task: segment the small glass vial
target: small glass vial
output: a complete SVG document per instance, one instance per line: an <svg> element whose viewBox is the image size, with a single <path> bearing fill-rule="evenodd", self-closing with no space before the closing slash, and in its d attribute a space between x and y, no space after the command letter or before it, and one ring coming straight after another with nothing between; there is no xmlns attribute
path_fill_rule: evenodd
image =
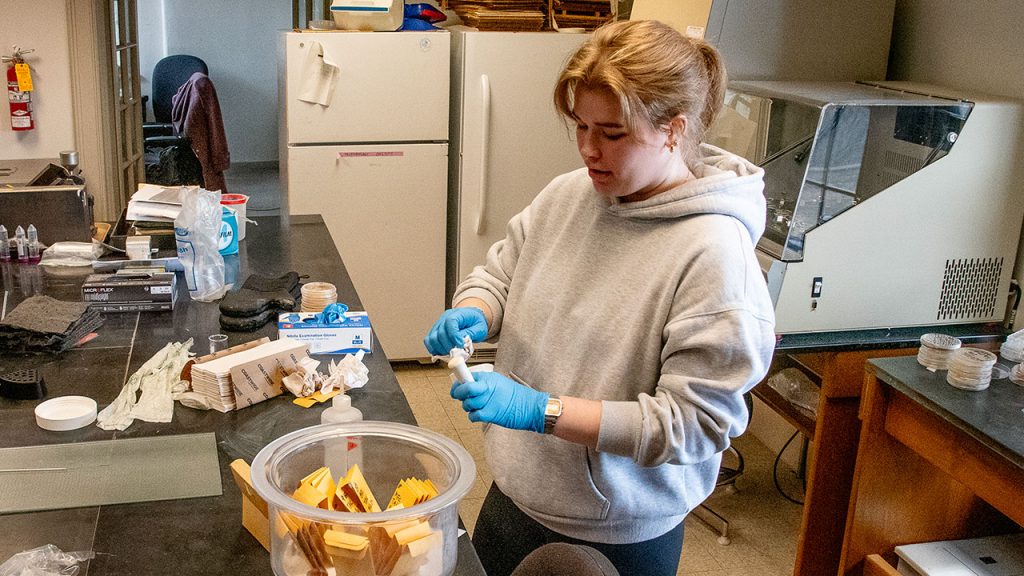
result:
<svg viewBox="0 0 1024 576"><path fill-rule="evenodd" d="M15 231L15 239L17 255L17 260L20 262L28 262L28 256L27 243L24 229L19 225Z"/></svg>
<svg viewBox="0 0 1024 576"><path fill-rule="evenodd" d="M41 252L39 243L37 230L33 224L30 224L27 230L27 246L28 262L38 262L41 258Z"/></svg>
<svg viewBox="0 0 1024 576"><path fill-rule="evenodd" d="M0 223L0 261L9 261L11 257L10 254L10 241L7 229Z"/></svg>

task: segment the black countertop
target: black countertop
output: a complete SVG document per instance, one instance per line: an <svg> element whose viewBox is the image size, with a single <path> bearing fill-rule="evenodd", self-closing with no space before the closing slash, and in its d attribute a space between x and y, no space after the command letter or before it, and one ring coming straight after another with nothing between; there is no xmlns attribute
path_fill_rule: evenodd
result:
<svg viewBox="0 0 1024 576"><path fill-rule="evenodd" d="M968 391L955 388L946 382L946 371L931 372L922 366L912 356L869 360L878 378L941 418L980 442L1024 470L1024 387L1016 385L1008 379L994 380L987 389L980 391Z"/></svg>
<svg viewBox="0 0 1024 576"><path fill-rule="evenodd" d="M33 409L40 401L16 401L0 398L0 448L204 432L215 432L224 494L217 497L93 507L0 516L0 563L18 552L51 543L65 551L94 550L97 555L87 570L90 575L128 574L271 574L269 555L241 525L241 496L227 466L238 457L250 462L263 446L287 432L319 423L320 413L327 403L304 409L292 404L290 395L284 395L226 415L215 411L198 411L175 404L173 422L164 424L137 421L124 431L104 431L94 424L78 430L60 433L43 430L35 424ZM206 354L209 334L227 333L230 346L265 336L277 338L276 322L254 332L242 333L224 332L219 326L217 304L190 301L185 284L179 275L179 298L174 312L107 313L96 338L81 347L57 355L0 354L0 373L20 368L37 368L43 373L50 398L70 394L86 395L97 400L100 410L115 399L127 378L166 344L194 338L193 351ZM253 273L275 276L291 270L310 276L308 280L335 283L339 300L354 310L362 310L361 303L321 217L256 217L257 226L250 225L238 255L225 258L227 282L240 282ZM372 353L362 359L370 372L367 386L349 392L353 403L369 419L415 424L415 419L381 347L375 339ZM79 301L81 283L90 270L47 268L0 262L0 289L8 291L7 311L29 296L43 294L62 300ZM484 574L467 536L459 537L459 561L456 574ZM331 356L313 356L327 362Z"/></svg>
<svg viewBox="0 0 1024 576"><path fill-rule="evenodd" d="M871 329L825 332L782 334L777 336L776 352L796 353L865 350L887 348L915 348L920 346L920 337L927 333L943 333L959 338L963 343L997 342L1002 341L1009 334L1000 323L986 323L982 324L963 324Z"/></svg>

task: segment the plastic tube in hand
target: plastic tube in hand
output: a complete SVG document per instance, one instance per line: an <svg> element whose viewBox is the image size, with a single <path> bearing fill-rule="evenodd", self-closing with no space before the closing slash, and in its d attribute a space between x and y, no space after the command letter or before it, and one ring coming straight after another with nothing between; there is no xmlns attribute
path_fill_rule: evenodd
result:
<svg viewBox="0 0 1024 576"><path fill-rule="evenodd" d="M471 353L462 348L453 348L450 352L451 359L448 362L448 366L451 371L452 376L456 383L473 382L475 381L466 363Z"/></svg>

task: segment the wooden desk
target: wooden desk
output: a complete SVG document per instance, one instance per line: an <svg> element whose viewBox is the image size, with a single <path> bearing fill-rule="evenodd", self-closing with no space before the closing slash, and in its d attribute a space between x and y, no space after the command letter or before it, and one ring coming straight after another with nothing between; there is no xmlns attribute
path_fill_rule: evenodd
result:
<svg viewBox="0 0 1024 576"><path fill-rule="evenodd" d="M753 393L814 443L814 451L807 465L807 485L794 569L794 576L815 576L838 573L860 431L858 415L866 360L873 358L916 355L921 334L937 331L957 336L966 342L977 343L998 341L1002 333L997 325L962 325L941 327L874 330L820 334L786 335L778 343L772 371L795 365L801 368L820 384L819 400L815 418L808 418L768 386L758 385Z"/></svg>
<svg viewBox="0 0 1024 576"><path fill-rule="evenodd" d="M842 574L861 574L866 555L879 554L893 563L895 545L991 535L1021 531L1024 517L1024 389L1006 380L994 381L987 390L979 392L961 391L945 383L945 372L930 373L910 358L872 360L867 365L861 414L862 425L842 558Z"/></svg>
<svg viewBox="0 0 1024 576"><path fill-rule="evenodd" d="M781 415L816 446L807 466L807 484L794 569L795 576L813 576L835 573L839 561L859 435L858 409L865 361L871 357L916 354L916 349L891 349L885 350L810 353L793 355L775 362L781 368L794 362L821 379L816 419L812 419L797 411L773 389L762 385L755 388L754 394Z"/></svg>
<svg viewBox="0 0 1024 576"><path fill-rule="evenodd" d="M111 505L16 514L0 515L0 562L18 552L51 543L65 551L94 550L98 556L87 565L87 575L264 575L272 573L268 553L241 525L241 495L227 466L237 457L249 462L264 445L288 432L319 423L323 405L301 410L286 394L228 414L193 410L175 403L172 423L135 422L125 431L105 431L94 425L63 433L44 431L35 424L33 410L38 401L0 399L0 448L206 432L216 433L223 492L221 496ZM0 354L0 373L20 368L37 368L43 373L50 397L81 393L97 400L101 409L117 396L127 378L168 342L196 338L193 349L202 352L209 334L220 333L218 304L190 300L184 280L179 277L179 299L174 312L107 314L96 339L58 355ZM320 216L258 217L259 226L251 226L237 256L225 257L230 282L242 282L251 272L277 276L291 269L337 286L339 299L356 311L363 308L327 229ZM370 372L367 386L351 391L352 403L369 419L415 424L415 419L382 348L375 338L372 353L362 359ZM33 265L0 262L0 287L9 292L8 310L36 292L67 301L80 300L82 282L91 269L48 269ZM460 538L456 575L482 576L483 570L467 535ZM265 336L277 338L276 322L250 333L229 332L229 346ZM323 362L332 357L316 356Z"/></svg>

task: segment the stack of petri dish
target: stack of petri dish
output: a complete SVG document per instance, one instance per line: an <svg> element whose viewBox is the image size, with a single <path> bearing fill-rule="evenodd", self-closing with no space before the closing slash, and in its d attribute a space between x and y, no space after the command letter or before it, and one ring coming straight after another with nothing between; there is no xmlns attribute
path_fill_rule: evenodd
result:
<svg viewBox="0 0 1024 576"><path fill-rule="evenodd" d="M1000 355L1007 360L1016 363L1024 362L1024 337L1014 337L1017 335L1012 335L1000 346Z"/></svg>
<svg viewBox="0 0 1024 576"><path fill-rule="evenodd" d="M337 302L337 291L335 285L324 282L312 282L303 285L301 289L302 302L301 303L301 312L308 312L317 313L322 311L326 306Z"/></svg>
<svg viewBox="0 0 1024 576"><path fill-rule="evenodd" d="M921 345L917 357L919 364L932 371L948 369L950 361L955 351L961 348L962 343L959 339L949 335L936 333L929 333L921 336Z"/></svg>
<svg viewBox="0 0 1024 576"><path fill-rule="evenodd" d="M947 382L954 387L965 390L978 391L986 389L991 384L993 367L998 359L994 353L985 350L974 348L961 348L955 351L949 365L947 376Z"/></svg>
<svg viewBox="0 0 1024 576"><path fill-rule="evenodd" d="M1010 381L1020 386L1024 387L1024 365L1020 364L1015 364L1011 369L1009 373L1009 377Z"/></svg>

